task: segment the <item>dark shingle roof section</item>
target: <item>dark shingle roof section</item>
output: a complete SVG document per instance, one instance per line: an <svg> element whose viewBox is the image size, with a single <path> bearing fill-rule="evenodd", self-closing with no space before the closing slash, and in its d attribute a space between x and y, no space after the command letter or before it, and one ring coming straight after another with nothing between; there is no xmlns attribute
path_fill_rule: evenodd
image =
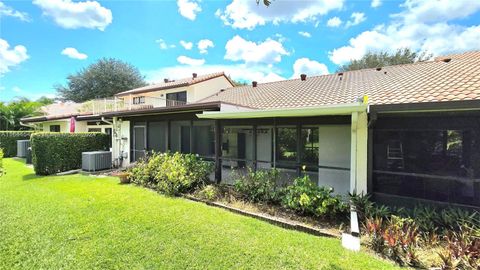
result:
<svg viewBox="0 0 480 270"><path fill-rule="evenodd" d="M367 69L319 76L309 77L304 82L299 79L260 84L256 87L248 86L243 86L231 88L205 99L199 102L222 101L261 109L274 108L292 108L353 103L359 98L365 95L369 95L369 104L375 105L380 104L391 104L414 103L472 100L480 100L480 51L473 51L460 54L441 57L431 61L385 67L378 69ZM443 61L447 58L452 60Z"/></svg>
<svg viewBox="0 0 480 270"><path fill-rule="evenodd" d="M216 73L207 74L203 75L200 75L194 78L192 75L192 77L175 80L167 82L158 83L149 85L142 87L118 93L117 96L122 95L135 94L168 89L191 85L202 82L219 77L224 76L229 80L233 87L233 84L229 78L222 72L218 72Z"/></svg>

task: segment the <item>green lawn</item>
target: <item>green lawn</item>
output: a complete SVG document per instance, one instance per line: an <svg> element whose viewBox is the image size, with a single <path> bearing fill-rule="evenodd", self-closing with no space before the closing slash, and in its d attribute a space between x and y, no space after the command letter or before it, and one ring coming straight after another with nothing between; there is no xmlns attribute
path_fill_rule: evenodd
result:
<svg viewBox="0 0 480 270"><path fill-rule="evenodd" d="M0 179L0 269L160 269L301 269L387 269L396 268L391 263L383 261L365 253L355 253L343 250L339 240L319 237L280 228L264 222L234 214L226 211L183 199L165 197L148 190L131 185L118 185L116 178L101 178L77 175L72 176L38 177L19 160L4 159L7 174Z"/></svg>

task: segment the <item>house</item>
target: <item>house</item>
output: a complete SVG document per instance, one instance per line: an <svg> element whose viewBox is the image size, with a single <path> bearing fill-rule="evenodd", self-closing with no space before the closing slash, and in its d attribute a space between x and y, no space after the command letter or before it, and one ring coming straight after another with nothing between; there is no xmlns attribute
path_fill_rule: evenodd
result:
<svg viewBox="0 0 480 270"><path fill-rule="evenodd" d="M191 101L182 94L169 95L178 101L172 104L164 103L158 106L146 106L151 97L162 99L169 93L147 88L120 93L115 99L124 105L97 114L103 119L111 119L113 129L112 150L114 159L124 166L141 158L149 151L177 151L197 154L215 163L215 180L228 183L248 168L278 168L285 182L305 172L320 185L332 187L336 193L361 192L373 194L376 200L406 204L421 201L480 207L480 50L435 58L430 61L308 77L302 73L300 78L276 82L233 87L208 88L209 95L195 96Z"/></svg>
<svg viewBox="0 0 480 270"><path fill-rule="evenodd" d="M198 76L193 72L192 77L176 80L164 79L164 82L150 85L119 93L113 97L93 100L82 103L66 102L56 103L41 107L42 116L31 117L21 119L22 124L44 132L103 132L112 136L113 128L112 118L103 116L107 112L117 112L138 111L144 109L151 109L159 107L169 107L189 104L195 102L221 90L233 86L233 82L222 72Z"/></svg>

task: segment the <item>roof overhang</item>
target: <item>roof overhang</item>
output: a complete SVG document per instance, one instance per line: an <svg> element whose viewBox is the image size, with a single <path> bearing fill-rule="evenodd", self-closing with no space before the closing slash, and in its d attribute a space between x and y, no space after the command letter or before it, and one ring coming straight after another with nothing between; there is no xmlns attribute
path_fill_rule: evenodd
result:
<svg viewBox="0 0 480 270"><path fill-rule="evenodd" d="M413 103L394 104L390 104L370 105L370 112L373 114L387 114L404 113L437 112L447 112L476 111L480 111L480 100L465 100L461 101L453 101L435 102Z"/></svg>
<svg viewBox="0 0 480 270"><path fill-rule="evenodd" d="M56 116L40 116L34 117L22 118L19 120L23 123L36 123L41 122L54 121L67 120L71 118L72 117L78 117L78 115L60 115Z"/></svg>
<svg viewBox="0 0 480 270"><path fill-rule="evenodd" d="M129 110L113 112L104 113L99 116L105 117L120 117L143 116L148 115L171 114L176 113L195 112L207 110L219 110L221 107L221 102L207 102L205 103L196 103L178 106L166 107L161 107L148 109L138 110Z"/></svg>
<svg viewBox="0 0 480 270"><path fill-rule="evenodd" d="M346 104L322 106L301 108L287 108L275 109L253 110L247 111L225 112L204 112L201 114L197 114L197 117L201 119L235 119L258 118L287 117L302 117L317 116L340 115L350 115L355 112L367 112L368 108L368 105L355 103L356 104Z"/></svg>

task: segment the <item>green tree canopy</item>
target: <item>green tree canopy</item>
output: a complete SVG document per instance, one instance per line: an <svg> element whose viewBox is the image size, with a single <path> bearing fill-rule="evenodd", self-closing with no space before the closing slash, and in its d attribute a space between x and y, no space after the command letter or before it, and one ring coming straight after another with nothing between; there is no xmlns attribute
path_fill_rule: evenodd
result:
<svg viewBox="0 0 480 270"><path fill-rule="evenodd" d="M414 51L408 48L402 48L392 53L387 51L375 52L369 52L360 59L356 60L352 60L347 64L342 66L337 70L340 72L356 70L368 68L372 68L388 66L402 64L407 64L421 61L425 61L431 58L433 56L425 52L420 52Z"/></svg>
<svg viewBox="0 0 480 270"><path fill-rule="evenodd" d="M103 58L74 74L67 77L67 86L58 85L54 86L63 100L70 100L76 102L82 102L93 99L98 98L110 97L117 93L146 85L144 78L140 73L138 69L132 65L123 61L111 58Z"/></svg>
<svg viewBox="0 0 480 270"><path fill-rule="evenodd" d="M44 100L40 99L39 101L31 101L26 98L17 98L19 99L6 103L0 101L0 130L21 130L30 129L20 124L20 119L26 117L34 116L39 115L39 108L44 105Z"/></svg>

